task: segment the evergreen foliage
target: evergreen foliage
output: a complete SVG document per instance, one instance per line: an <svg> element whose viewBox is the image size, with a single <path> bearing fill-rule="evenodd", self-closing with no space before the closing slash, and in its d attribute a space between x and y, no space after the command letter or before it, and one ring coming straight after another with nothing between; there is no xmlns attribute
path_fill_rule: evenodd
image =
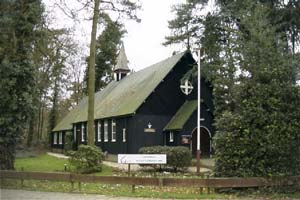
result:
<svg viewBox="0 0 300 200"><path fill-rule="evenodd" d="M295 44L299 44L299 18L289 15L299 10L298 2L292 1L274 1L215 1L219 9L205 15L198 25L199 30L204 29L201 38L193 38L201 43L205 53L201 63L203 74L212 82L213 86L216 126L217 133L214 138L216 163L215 171L217 176L257 176L290 175L299 174L300 164L300 132L299 121L300 89L296 82L299 69L299 54L295 53ZM193 4L195 9L198 4L205 5L207 1L187 1ZM288 30L293 29L293 34ZM287 11L292 8L292 12Z"/></svg>
<svg viewBox="0 0 300 200"><path fill-rule="evenodd" d="M43 12L43 7L40 0L14 1L9 1L5 0L0 2L0 25L1 29L0 40L0 109L1 113L0 118L0 169L13 169L14 155L17 140L21 137L25 127L32 112L34 107L33 102L33 97L35 93L35 89L37 68L32 61L33 44L36 28L41 21L41 17Z"/></svg>
<svg viewBox="0 0 300 200"><path fill-rule="evenodd" d="M102 169L102 165L101 165L104 158L104 154L103 154L101 149L95 146L85 145L79 145L78 150L73 152L69 152L68 155L70 155L70 157L69 161L71 165L75 167L77 172L81 173L85 173L100 172Z"/></svg>
<svg viewBox="0 0 300 200"><path fill-rule="evenodd" d="M294 175L300 173L300 142L299 138L300 128L300 92L299 88L295 83L295 65L286 58L290 55L282 53L284 52L280 42L276 36L275 28L270 25L267 17L268 11L264 5L260 4L250 4L251 8L248 16L246 15L240 17L240 23L244 28L243 34L238 37L236 42L241 46L239 53L244 56L239 61L239 65L240 73L233 98L236 103L235 108L231 111L224 112L222 117L217 118L216 124L218 129L217 136L215 140L216 146L216 174L224 176L259 176L282 175Z"/></svg>
<svg viewBox="0 0 300 200"><path fill-rule="evenodd" d="M103 20L105 24L105 28L103 32L98 36L96 48L96 67L95 65L96 71L96 75L95 90L98 91L103 88L113 79L113 75L112 70L116 64L117 60L118 49L120 49L121 44L121 40L125 32L122 24L117 21L112 21L110 17L106 14L102 14L103 16Z"/></svg>
<svg viewBox="0 0 300 200"><path fill-rule="evenodd" d="M95 78L95 91L99 91L105 87L109 82L113 80L113 67L116 65L117 59L118 50L121 44L121 40L126 31L123 29L123 25L117 21L113 21L106 13L101 13L101 23L105 27L101 34L97 37L96 52ZM85 73L85 81L88 82L88 75L89 74Z"/></svg>
<svg viewBox="0 0 300 200"><path fill-rule="evenodd" d="M148 147L143 147L139 149L139 153L144 154L166 154L167 156L167 166L171 167L173 168L176 173L178 169L183 169L190 166L192 160L192 156L190 151L187 147L179 146L174 147L170 146L152 146Z"/></svg>

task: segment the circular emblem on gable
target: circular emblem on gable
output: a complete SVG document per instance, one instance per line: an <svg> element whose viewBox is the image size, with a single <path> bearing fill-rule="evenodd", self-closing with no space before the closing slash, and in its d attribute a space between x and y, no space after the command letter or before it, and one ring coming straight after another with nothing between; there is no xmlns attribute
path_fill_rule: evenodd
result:
<svg viewBox="0 0 300 200"><path fill-rule="evenodd" d="M193 88L192 83L191 85L190 81L186 80L183 85L180 85L180 88L182 92L186 95L188 95L192 92Z"/></svg>

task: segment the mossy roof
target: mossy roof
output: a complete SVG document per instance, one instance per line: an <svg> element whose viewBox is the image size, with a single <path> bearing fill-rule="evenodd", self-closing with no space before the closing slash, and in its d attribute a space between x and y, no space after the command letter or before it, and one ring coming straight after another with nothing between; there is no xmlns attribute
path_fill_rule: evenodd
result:
<svg viewBox="0 0 300 200"><path fill-rule="evenodd" d="M137 72L131 74L125 77L121 80L117 82L113 81L107 85L104 89L96 93L95 94L95 109L94 113L95 119L100 119L121 116L129 115L134 113L159 84L167 75L172 69L180 60L187 53L183 52L175 55L156 64L150 66L144 69ZM52 131L68 130L72 129L72 124L79 122L87 121L88 99L87 97L84 97L81 102L62 119Z"/></svg>
<svg viewBox="0 0 300 200"><path fill-rule="evenodd" d="M192 100L190 101L186 101L180 108L177 112L169 122L164 129L165 130L181 130L187 121L191 116L193 113L197 108L197 100Z"/></svg>

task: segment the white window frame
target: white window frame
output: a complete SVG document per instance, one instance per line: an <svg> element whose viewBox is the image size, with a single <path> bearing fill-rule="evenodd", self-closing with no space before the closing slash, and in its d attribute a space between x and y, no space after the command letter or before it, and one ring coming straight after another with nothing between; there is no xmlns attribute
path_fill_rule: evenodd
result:
<svg viewBox="0 0 300 200"><path fill-rule="evenodd" d="M81 127L81 142L84 142L85 141L84 134L84 125L82 122Z"/></svg>
<svg viewBox="0 0 300 200"><path fill-rule="evenodd" d="M63 141L63 132L59 132L59 139L58 137L59 141L59 144L62 145Z"/></svg>
<svg viewBox="0 0 300 200"><path fill-rule="evenodd" d="M53 139L53 144L55 144L56 146L57 142L57 132L54 132Z"/></svg>
<svg viewBox="0 0 300 200"><path fill-rule="evenodd" d="M169 135L169 142L174 142L174 132L170 132Z"/></svg>
<svg viewBox="0 0 300 200"><path fill-rule="evenodd" d="M73 129L73 136L75 142L76 140L76 134L77 136L76 132L77 134L76 125L75 123L73 127L74 131Z"/></svg>
<svg viewBox="0 0 300 200"><path fill-rule="evenodd" d="M111 124L111 142L116 142L116 120L114 119L112 119Z"/></svg>
<svg viewBox="0 0 300 200"><path fill-rule="evenodd" d="M101 131L101 123L99 120L97 123L97 141L100 142L101 142L101 134L102 136Z"/></svg>
<svg viewBox="0 0 300 200"><path fill-rule="evenodd" d="M123 133L122 131L123 138L123 142L126 142L126 128L123 128Z"/></svg>
<svg viewBox="0 0 300 200"><path fill-rule="evenodd" d="M104 142L108 142L108 122L106 119L104 122Z"/></svg>

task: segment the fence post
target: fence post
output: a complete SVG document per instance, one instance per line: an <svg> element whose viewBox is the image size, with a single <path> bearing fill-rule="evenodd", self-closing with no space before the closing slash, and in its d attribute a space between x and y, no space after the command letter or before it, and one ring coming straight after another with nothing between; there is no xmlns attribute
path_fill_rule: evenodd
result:
<svg viewBox="0 0 300 200"><path fill-rule="evenodd" d="M135 184L133 184L132 187L132 193L135 193ZM132 177L135 177L135 175L136 174L132 173ZM134 180L134 179L133 178L133 180Z"/></svg>
<svg viewBox="0 0 300 200"><path fill-rule="evenodd" d="M131 174L130 169L130 164L128 164L128 176L130 177Z"/></svg>
<svg viewBox="0 0 300 200"><path fill-rule="evenodd" d="M211 192L210 187L207 187L207 193L210 194ZM206 179L209 179L209 175L207 173L206 175Z"/></svg>
<svg viewBox="0 0 300 200"><path fill-rule="evenodd" d="M81 190L81 182L79 180L78 184L78 188L80 192Z"/></svg>
<svg viewBox="0 0 300 200"><path fill-rule="evenodd" d="M24 184L24 180L22 175L21 182L21 188L23 188ZM24 172L24 168L22 167L21 166L21 171Z"/></svg>
<svg viewBox="0 0 300 200"><path fill-rule="evenodd" d="M203 187L200 187L199 190L200 194L203 194Z"/></svg>
<svg viewBox="0 0 300 200"><path fill-rule="evenodd" d="M162 178L158 178L159 184L159 188L162 189L163 185L163 179Z"/></svg>
<svg viewBox="0 0 300 200"><path fill-rule="evenodd" d="M71 172L70 175L70 180L71 186L70 190L71 192L74 191L74 185L73 176Z"/></svg>

